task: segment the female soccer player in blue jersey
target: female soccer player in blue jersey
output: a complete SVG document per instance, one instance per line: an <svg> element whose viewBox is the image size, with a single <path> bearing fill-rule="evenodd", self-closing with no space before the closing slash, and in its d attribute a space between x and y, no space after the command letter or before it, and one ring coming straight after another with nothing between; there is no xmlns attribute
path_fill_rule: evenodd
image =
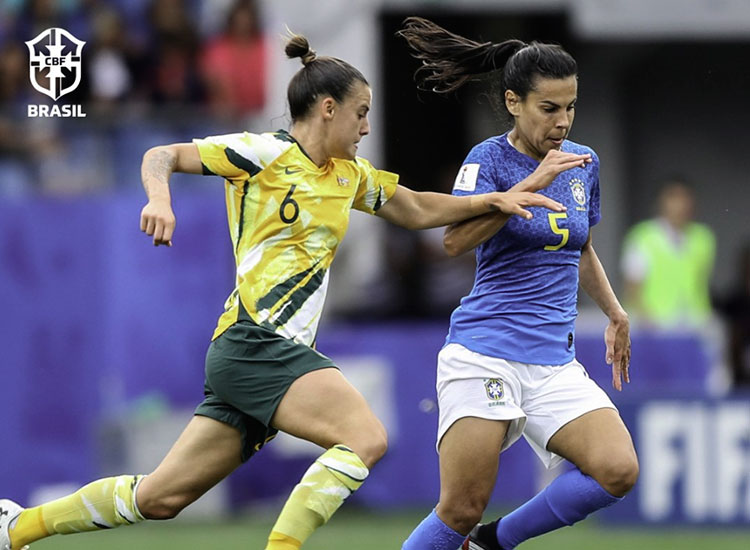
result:
<svg viewBox="0 0 750 550"><path fill-rule="evenodd" d="M369 133L370 87L361 72L342 60L316 56L303 36L292 36L286 46L288 58L301 58L303 66L289 83L288 96L292 125L291 131L231 134L153 148L143 156L142 179L149 200L141 214L141 229L158 245L171 245L175 223L168 182L175 171L224 177L229 224L237 265L236 288L228 298L206 358L205 401L161 464L150 475L124 475L94 481L67 497L26 510L9 500L0 500L0 550L17 550L46 536L112 528L151 519L171 519L253 455L280 430L315 443L326 449L294 488L269 536L266 550L294 550L331 517L347 496L357 489L386 450L386 432L365 401L328 358L314 350L315 335L326 294L329 267L347 226L352 207L411 229L442 226L496 210L529 218L528 206L544 207L561 214L565 209L556 200L533 192L500 192L462 197L439 193L416 193L398 184L398 175L379 170L356 155L359 141ZM529 183L544 179L548 170L559 172L584 162L585 155L571 153L530 176Z"/></svg>
<svg viewBox="0 0 750 550"><path fill-rule="evenodd" d="M453 193L459 197L494 191L524 190L541 192L567 206L566 212L545 212L534 208L531 221L494 212L447 228L444 241L448 254L456 255L476 248L477 266L474 287L452 314L447 341L438 358L437 387L440 410L438 436L441 487L439 504L405 541L403 550L499 550L510 550L527 539L581 520L592 512L617 502L633 487L639 472L632 440L614 405L575 359L574 330L578 282L610 319L605 334L607 363L612 365L613 385L618 391L629 378L630 341L628 317L614 294L592 244L591 227L599 221L599 160L591 148L567 140L574 117L577 92L577 67L573 58L559 46L510 40L499 44L473 42L420 18L409 18L400 33L422 64L416 75L421 88L441 93L455 90L467 81L495 71L502 85L502 102L513 119L512 130L476 145L469 153L455 181ZM565 458L577 467L555 479L547 488L507 516L486 525L478 525L496 481L499 454L523 435L548 468ZM541 188L523 179L555 157L568 153L591 155L591 162L550 176Z"/></svg>

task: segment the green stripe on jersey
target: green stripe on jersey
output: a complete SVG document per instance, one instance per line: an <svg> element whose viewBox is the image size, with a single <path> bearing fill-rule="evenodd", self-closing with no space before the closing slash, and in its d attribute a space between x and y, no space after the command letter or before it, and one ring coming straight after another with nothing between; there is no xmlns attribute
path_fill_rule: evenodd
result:
<svg viewBox="0 0 750 550"><path fill-rule="evenodd" d="M241 169L244 170L252 177L261 172L262 168L244 157L229 147L226 147L225 152L227 158L232 164Z"/></svg>
<svg viewBox="0 0 750 550"><path fill-rule="evenodd" d="M313 275L305 285L299 288L290 296L289 301L291 305L284 308L283 312L275 322L276 326L283 326L295 313L301 309L304 304L321 286L325 277L326 269L321 269Z"/></svg>

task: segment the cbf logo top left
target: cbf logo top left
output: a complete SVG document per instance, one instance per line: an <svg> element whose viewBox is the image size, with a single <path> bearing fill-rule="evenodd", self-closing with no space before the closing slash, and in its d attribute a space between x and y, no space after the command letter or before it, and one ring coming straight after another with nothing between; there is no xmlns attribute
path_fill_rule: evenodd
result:
<svg viewBox="0 0 750 550"><path fill-rule="evenodd" d="M51 28L42 32L32 40L25 42L29 49L30 57L30 79L33 86L36 90L47 95L55 101L64 95L75 90L81 81L82 51L85 42L78 39L67 31L61 28Z"/></svg>

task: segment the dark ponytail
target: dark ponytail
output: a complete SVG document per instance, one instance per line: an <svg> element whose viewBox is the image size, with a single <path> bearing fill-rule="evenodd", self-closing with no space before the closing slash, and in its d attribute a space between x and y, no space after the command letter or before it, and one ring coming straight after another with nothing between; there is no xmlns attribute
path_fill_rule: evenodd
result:
<svg viewBox="0 0 750 550"><path fill-rule="evenodd" d="M338 102L342 102L350 91L355 81L359 81L369 86L367 81L360 71L345 61L328 56L318 57L316 53L311 47L307 38L301 35L291 33L284 50L289 59L300 58L304 67L298 71L290 81L287 92L287 96L292 122L302 119L309 113L311 107L320 97L329 96Z"/></svg>
<svg viewBox="0 0 750 550"><path fill-rule="evenodd" d="M405 39L412 50L412 55L422 61L422 66L416 71L415 76L419 89L441 93L447 93L457 89L469 80L478 80L480 75L503 68L511 56L527 44L519 40L508 40L499 44L489 42L479 43L453 33L424 18L416 17L408 17L402 30L398 31L396 35Z"/></svg>
<svg viewBox="0 0 750 550"><path fill-rule="evenodd" d="M524 99L533 89L535 75L550 78L564 78L577 75L577 64L571 55L558 45L535 42L529 44L513 39L496 44L489 42L479 43L450 32L429 20L417 17L410 17L405 20L403 29L396 34L406 40L414 57L422 61L422 66L415 72L415 79L420 89L441 93L446 93L456 90L468 81L479 80L482 76L494 71L502 71L501 83L503 95L509 88Z"/></svg>

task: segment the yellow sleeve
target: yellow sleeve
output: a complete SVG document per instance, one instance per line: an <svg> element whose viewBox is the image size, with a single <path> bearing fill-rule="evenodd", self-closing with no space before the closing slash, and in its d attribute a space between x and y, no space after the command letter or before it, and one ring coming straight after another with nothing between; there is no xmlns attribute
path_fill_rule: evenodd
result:
<svg viewBox="0 0 750 550"><path fill-rule="evenodd" d="M244 182L259 173L289 146L291 145L275 138L269 134L254 134L245 132L240 133L206 137L192 140L198 148L205 174L211 174L221 176L234 183Z"/></svg>
<svg viewBox="0 0 750 550"><path fill-rule="evenodd" d="M353 208L371 214L375 214L379 208L383 206L395 193L399 179L398 174L376 169L365 159L357 157L355 161L359 170L360 178L358 187L353 205Z"/></svg>
<svg viewBox="0 0 750 550"><path fill-rule="evenodd" d="M197 138L192 141L198 148L204 174L221 176L229 180L246 180L249 176L247 169L240 167L237 163L230 160L233 149L229 144L236 141L240 138L241 134L229 134L231 135L211 136L204 138Z"/></svg>

